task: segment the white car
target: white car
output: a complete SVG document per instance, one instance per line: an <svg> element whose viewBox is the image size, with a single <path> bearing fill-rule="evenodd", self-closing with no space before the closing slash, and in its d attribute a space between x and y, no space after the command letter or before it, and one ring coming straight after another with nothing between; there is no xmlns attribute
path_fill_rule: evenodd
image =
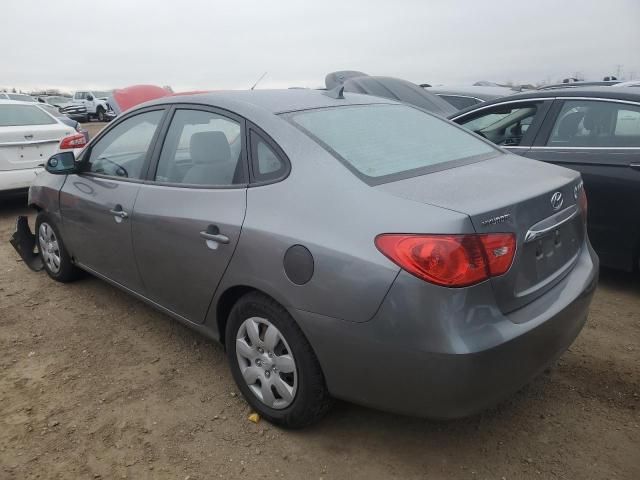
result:
<svg viewBox="0 0 640 480"><path fill-rule="evenodd" d="M16 100L20 101L29 102L36 102L37 100L33 97L29 95L25 94L8 92L0 92L0 99Z"/></svg>
<svg viewBox="0 0 640 480"><path fill-rule="evenodd" d="M34 103L0 99L0 193L17 192L27 189L37 174L42 170L42 166L50 156L62 150L73 150L77 154L86 143L85 136L47 112Z"/></svg>

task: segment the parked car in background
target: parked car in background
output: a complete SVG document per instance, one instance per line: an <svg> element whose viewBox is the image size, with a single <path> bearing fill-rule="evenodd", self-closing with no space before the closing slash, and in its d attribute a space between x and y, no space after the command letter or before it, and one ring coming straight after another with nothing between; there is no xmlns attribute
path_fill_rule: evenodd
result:
<svg viewBox="0 0 640 480"><path fill-rule="evenodd" d="M38 107L44 110L51 115L55 117L60 121L65 124L74 128L77 132L82 133L87 141L89 140L88 130L82 129L81 124L77 121L70 118L66 115L60 112L60 110L56 107L47 103L39 103Z"/></svg>
<svg viewBox="0 0 640 480"><path fill-rule="evenodd" d="M589 201L589 237L603 264L618 269L631 270L638 266L640 255L640 152L640 90L631 88L591 87L587 88L572 88L538 91L506 97L473 107L449 117L454 121L501 146L519 155L575 169L581 173Z"/></svg>
<svg viewBox="0 0 640 480"><path fill-rule="evenodd" d="M579 172L516 157L438 116L386 98L346 93L339 87L334 90L254 90L165 97L127 111L94 137L77 159L67 153L53 156L30 190L29 204L38 210L35 239L24 217L19 218L12 242L32 269L42 265L52 279L67 283L81 268L123 289L195 329L225 344L232 374L246 400L264 419L288 427L303 427L321 418L335 397L386 410L438 418L467 416L492 404L521 387L564 352L582 329L597 281L598 261L585 235L585 201ZM42 257L33 255L36 240Z"/></svg>
<svg viewBox="0 0 640 480"><path fill-rule="evenodd" d="M516 91L510 88L497 86L432 86L424 87L428 92L436 95L449 103L458 110L461 110L483 102L514 94Z"/></svg>
<svg viewBox="0 0 640 480"><path fill-rule="evenodd" d="M586 87L605 86L613 86L621 82L617 80L605 80L603 81L578 81L566 82L554 84L544 85L538 88L538 90L551 90L555 89L578 88Z"/></svg>
<svg viewBox="0 0 640 480"><path fill-rule="evenodd" d="M61 108L69 106L73 104L71 97L61 96L41 96L37 98L39 102L48 104L56 107Z"/></svg>
<svg viewBox="0 0 640 480"><path fill-rule="evenodd" d="M370 95L399 101L411 104L431 112L445 117L455 112L456 108L449 103L419 86L403 79L381 76L371 76L361 72L353 71L340 71L329 73L325 78L325 85L327 89L333 89L340 85L345 86L343 91Z"/></svg>
<svg viewBox="0 0 640 480"><path fill-rule="evenodd" d="M49 157L60 150L73 149L78 149L85 145L86 141L84 136L46 111L36 103L0 99L0 193L20 193L26 190Z"/></svg>
<svg viewBox="0 0 640 480"><path fill-rule="evenodd" d="M631 80L629 81L621 82L611 86L615 87L640 87L640 80Z"/></svg>
<svg viewBox="0 0 640 480"><path fill-rule="evenodd" d="M37 100L33 97L29 95L25 94L18 93L4 92L0 92L0 99L12 100L28 102L36 102Z"/></svg>
<svg viewBox="0 0 640 480"><path fill-rule="evenodd" d="M108 91L85 91L77 91L74 93L72 101L73 105L84 106L86 110L87 117L89 121L94 118L101 122L109 121L115 117L112 109L108 102L108 98L112 93Z"/></svg>

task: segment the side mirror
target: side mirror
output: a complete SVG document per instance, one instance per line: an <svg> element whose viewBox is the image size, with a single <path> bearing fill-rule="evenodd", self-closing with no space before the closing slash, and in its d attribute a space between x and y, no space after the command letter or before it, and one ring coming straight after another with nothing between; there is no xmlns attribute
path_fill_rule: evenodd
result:
<svg viewBox="0 0 640 480"><path fill-rule="evenodd" d="M91 95L88 95L86 98L86 100L91 101L95 100L93 99L95 98Z"/></svg>
<svg viewBox="0 0 640 480"><path fill-rule="evenodd" d="M60 174L64 175L74 173L77 169L75 161L75 156L73 152L60 152L50 157L46 163L45 168L46 171L52 174Z"/></svg>

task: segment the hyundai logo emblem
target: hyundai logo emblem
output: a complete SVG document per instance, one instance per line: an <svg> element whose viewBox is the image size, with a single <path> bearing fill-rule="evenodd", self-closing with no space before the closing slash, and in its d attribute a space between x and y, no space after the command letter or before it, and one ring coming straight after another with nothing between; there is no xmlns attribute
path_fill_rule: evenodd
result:
<svg viewBox="0 0 640 480"><path fill-rule="evenodd" d="M552 206L554 210L558 210L562 207L563 203L563 197L562 193L558 191L553 194L550 201Z"/></svg>

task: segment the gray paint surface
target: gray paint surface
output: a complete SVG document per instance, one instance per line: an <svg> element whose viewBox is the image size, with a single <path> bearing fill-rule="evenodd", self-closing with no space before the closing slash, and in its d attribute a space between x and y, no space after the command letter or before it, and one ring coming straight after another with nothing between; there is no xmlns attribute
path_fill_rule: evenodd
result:
<svg viewBox="0 0 640 480"><path fill-rule="evenodd" d="M294 110L391 101L351 94L344 100L334 100L316 91L294 91L218 93L160 100L153 103L207 105L229 110L259 125L284 151L292 164L287 179L273 184L227 189L189 189L94 177L83 174L68 175L57 202L61 176L40 174L31 190L30 203L61 217L59 226L73 257L84 267L212 338L220 339L218 305L227 293L240 287L261 290L282 304L302 328L319 358L331 394L379 408L437 417L463 416L488 405L520 386L568 347L584 323L597 277L597 257L593 254L580 223L575 225L579 242L575 257L554 281L527 298L517 298L514 285L519 275L531 273L519 257L503 279L494 279L466 288L446 288L427 283L401 270L377 250L373 240L379 233L469 233L504 230L514 232L521 244L527 228L550 216L548 199L556 190L570 191L579 180L577 173L503 154L498 149L494 158L374 187L368 186L313 140L275 113ZM282 262L286 250L293 244L303 244L314 256L314 277L303 286L288 280ZM198 233L209 224L216 224L231 241L212 250ZM512 213L512 222L483 231L481 220L503 210ZM380 392L377 382L367 381L375 371L390 377L392 388ZM109 210L119 203L133 215L118 223ZM369 362L369 358L384 358L384 362ZM545 280L533 277L533 286Z"/></svg>

